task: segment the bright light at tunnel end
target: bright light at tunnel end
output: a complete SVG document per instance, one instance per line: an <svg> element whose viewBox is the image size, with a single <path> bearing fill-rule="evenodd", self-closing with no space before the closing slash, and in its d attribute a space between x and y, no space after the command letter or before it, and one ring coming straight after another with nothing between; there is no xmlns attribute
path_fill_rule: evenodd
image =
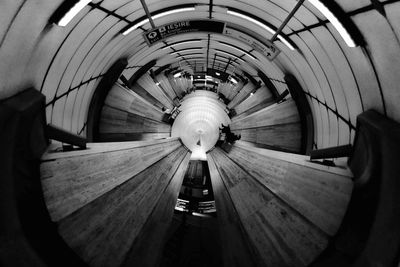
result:
<svg viewBox="0 0 400 267"><path fill-rule="evenodd" d="M356 45L353 39L348 32L344 27L342 24L336 17L324 4L317 0L307 0L316 8L329 20L339 33L349 47L356 47Z"/></svg>
<svg viewBox="0 0 400 267"><path fill-rule="evenodd" d="M190 11L194 11L196 9L193 7L187 7L185 8L180 8L167 11L157 14L153 16L152 17L153 20L169 15L177 13ZM149 22L149 19L147 18L142 21L139 22L126 30L121 34L126 35L128 34L139 27Z"/></svg>
<svg viewBox="0 0 400 267"><path fill-rule="evenodd" d="M63 27L67 25L83 8L91 2L91 0L81 0L75 4L60 20L61 21L57 22L57 25Z"/></svg>

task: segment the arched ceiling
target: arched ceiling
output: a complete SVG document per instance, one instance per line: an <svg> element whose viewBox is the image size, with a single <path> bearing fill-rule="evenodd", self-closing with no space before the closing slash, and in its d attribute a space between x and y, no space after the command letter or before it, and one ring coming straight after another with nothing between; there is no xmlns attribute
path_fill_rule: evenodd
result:
<svg viewBox="0 0 400 267"><path fill-rule="evenodd" d="M400 68L400 2L394 0L382 1L358 0L354 1L340 0L322 2L335 4L341 10L332 9L349 28L348 21L352 22L365 41L360 46L350 47L323 13L314 6L316 0L306 0L283 29L281 36L274 43L281 52L272 62L266 56L247 42L228 35L227 30L264 44L272 37L271 31L279 28L298 2L294 0L207 1L147 0L94 0L87 3L66 26L58 26L51 21L64 2L60 0L45 1L7 0L0 3L0 77L1 83L0 98L8 97L32 85L46 95L48 121L69 131L82 135L86 135L87 110L93 93L104 74L115 61L122 57L129 57L129 64L123 74L127 77L154 58L157 62L154 70L167 64L194 72L209 67L239 75L244 71L259 81L258 70L266 74L281 93L287 88L284 79L285 73L291 73L297 78L307 96L313 112L315 126L315 147L320 148L351 143L354 137L357 115L363 111L372 108L400 122L400 93L398 89ZM192 20L209 20L227 23L224 33L202 32L174 35L149 47L142 35L153 27L149 21L124 36L124 31L147 18L143 1L154 18L154 27L174 22ZM160 14L180 8L190 8L185 11L173 13L160 17ZM295 49L293 50L281 40L287 40ZM189 43L175 44L186 41L197 41Z"/></svg>

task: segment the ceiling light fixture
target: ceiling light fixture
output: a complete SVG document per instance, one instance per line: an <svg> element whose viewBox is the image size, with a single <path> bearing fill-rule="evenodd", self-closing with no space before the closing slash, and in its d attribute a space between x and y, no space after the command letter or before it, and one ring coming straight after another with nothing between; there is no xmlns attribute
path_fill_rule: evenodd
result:
<svg viewBox="0 0 400 267"><path fill-rule="evenodd" d="M227 10L227 13L231 15L236 16L251 22L261 27L269 32L273 35L277 32L271 28L263 23L255 19L241 13L235 11L229 10ZM280 35L277 36L279 40L292 50L295 50L295 48L291 45L289 41L285 39L282 35L278 34Z"/></svg>
<svg viewBox="0 0 400 267"><path fill-rule="evenodd" d="M229 77L229 79L232 83L236 84L239 82L237 80L232 77Z"/></svg>
<svg viewBox="0 0 400 267"><path fill-rule="evenodd" d="M318 0L308 0L311 4L321 12L332 24L342 37L346 43L349 47L356 47L356 43L355 42L349 33L344 27L342 23L339 20L322 2Z"/></svg>
<svg viewBox="0 0 400 267"><path fill-rule="evenodd" d="M180 8L167 11L157 14L153 16L152 17L153 20L169 15L177 13L190 11L194 11L196 9L193 7L187 7L185 8ZM147 18L137 23L123 32L122 34L125 35L129 34L132 31L145 24L149 22L149 19Z"/></svg>
<svg viewBox="0 0 400 267"><path fill-rule="evenodd" d="M56 23L58 26L62 26L63 27L67 25L86 5L88 5L89 2L91 2L91 0L80 0Z"/></svg>

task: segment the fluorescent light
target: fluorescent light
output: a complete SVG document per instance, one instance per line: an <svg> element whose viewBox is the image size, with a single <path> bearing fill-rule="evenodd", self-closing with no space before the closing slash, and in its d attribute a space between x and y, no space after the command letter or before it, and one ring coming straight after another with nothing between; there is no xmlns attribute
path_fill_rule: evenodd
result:
<svg viewBox="0 0 400 267"><path fill-rule="evenodd" d="M65 27L73 18L75 16L90 2L92 1L90 0L81 0L75 4L64 16L57 24L59 26Z"/></svg>
<svg viewBox="0 0 400 267"><path fill-rule="evenodd" d="M182 211L182 212L185 211L182 207L175 207L175 210Z"/></svg>
<svg viewBox="0 0 400 267"><path fill-rule="evenodd" d="M218 76L222 75L218 72L216 72L214 73Z"/></svg>
<svg viewBox="0 0 400 267"><path fill-rule="evenodd" d="M237 80L231 77L229 79L232 83L237 84L238 83Z"/></svg>
<svg viewBox="0 0 400 267"><path fill-rule="evenodd" d="M174 78L177 78L181 76L183 74L180 72L175 74L174 73Z"/></svg>
<svg viewBox="0 0 400 267"><path fill-rule="evenodd" d="M349 47L356 47L356 45L353 39L347 31L342 24L336 17L324 4L317 0L307 0L315 7L329 20L339 33Z"/></svg>
<svg viewBox="0 0 400 267"><path fill-rule="evenodd" d="M253 59L255 60L257 59L248 52L242 49L238 48L234 46L223 42L218 42L223 45L231 48L241 52L247 55Z"/></svg>
<svg viewBox="0 0 400 267"><path fill-rule="evenodd" d="M249 21L261 27L269 32L274 35L276 32L276 31L264 24L257 20L245 15L234 11L228 10L227 11L228 14L236 16ZM289 47L289 49L294 50L296 49L283 37L284 36L278 35L278 39L282 41L285 45Z"/></svg>
<svg viewBox="0 0 400 267"><path fill-rule="evenodd" d="M186 8L181 8L167 11L157 14L153 16L152 17L153 20L166 16L171 14L189 11L193 11L196 9L193 7L188 7ZM123 32L122 34L125 35L129 34L132 31L145 24L149 22L149 19L147 18L137 23L128 29Z"/></svg>

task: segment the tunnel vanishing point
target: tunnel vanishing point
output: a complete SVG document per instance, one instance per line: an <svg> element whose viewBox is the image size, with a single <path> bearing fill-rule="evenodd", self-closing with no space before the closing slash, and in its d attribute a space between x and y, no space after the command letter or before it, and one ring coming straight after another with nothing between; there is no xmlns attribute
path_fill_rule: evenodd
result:
<svg viewBox="0 0 400 267"><path fill-rule="evenodd" d="M400 267L400 0L220 0L198 1L154 0L2 0L0 7L0 266L75 266L112 267L116 266L273 267Z"/></svg>

